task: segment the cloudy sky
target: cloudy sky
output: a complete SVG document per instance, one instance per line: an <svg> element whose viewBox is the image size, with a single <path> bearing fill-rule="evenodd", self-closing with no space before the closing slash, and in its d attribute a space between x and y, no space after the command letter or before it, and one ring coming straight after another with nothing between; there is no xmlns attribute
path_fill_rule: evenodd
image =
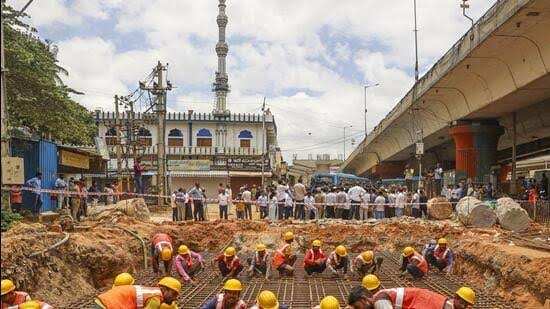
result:
<svg viewBox="0 0 550 309"><path fill-rule="evenodd" d="M379 87L368 89L368 130L384 117L413 84L414 72L413 0L227 0L229 21L227 32L229 48L228 71L232 91L229 95L228 106L232 112L259 112L264 95L277 120L279 144L288 160L295 153L304 158L310 154L328 153L335 155L343 153L343 127L351 125L352 129L347 129L346 152L350 153L354 139L357 145L364 135L363 84L380 83ZM37 28L40 36L57 44L59 61L71 74L65 79L68 85L86 94L74 98L90 109L112 110L114 94L125 95L137 88L138 81L146 76L158 60L169 64L168 77L176 88L168 95L168 108L172 111L194 110L208 113L213 108L214 96L210 89L217 63L214 47L217 40L217 0L35 0L26 12L31 16L28 22ZM418 0L419 55L421 75L428 70L471 25L462 15L460 0ZM477 20L496 0L471 0L469 14ZM8 0L17 10L28 0Z"/></svg>

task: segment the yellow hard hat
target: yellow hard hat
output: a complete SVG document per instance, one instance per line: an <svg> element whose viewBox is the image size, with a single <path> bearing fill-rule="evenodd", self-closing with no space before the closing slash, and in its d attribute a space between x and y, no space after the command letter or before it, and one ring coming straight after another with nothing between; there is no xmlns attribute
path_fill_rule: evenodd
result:
<svg viewBox="0 0 550 309"><path fill-rule="evenodd" d="M471 288L467 287L462 287L457 290L456 294L461 298L470 304L472 304L472 306L475 302L475 297L476 299L475 293Z"/></svg>
<svg viewBox="0 0 550 309"><path fill-rule="evenodd" d="M260 292L257 298L258 305L263 309L278 309L279 307L279 303L276 296L273 292L267 290L263 290L265 291Z"/></svg>
<svg viewBox="0 0 550 309"><path fill-rule="evenodd" d="M366 251L361 254L361 256L365 262L369 262L370 263L373 259L374 256L373 251L368 250L370 251Z"/></svg>
<svg viewBox="0 0 550 309"><path fill-rule="evenodd" d="M285 233L283 237L285 241L292 240L294 239L294 235L293 232L289 231L285 232Z"/></svg>
<svg viewBox="0 0 550 309"><path fill-rule="evenodd" d="M320 309L340 309L340 305L338 300L333 296L327 296L323 298L320 303Z"/></svg>
<svg viewBox="0 0 550 309"><path fill-rule="evenodd" d="M114 285L112 286L134 285L135 279L128 273L124 272L116 276L115 280L114 281Z"/></svg>
<svg viewBox="0 0 550 309"><path fill-rule="evenodd" d="M447 239L443 238L441 238L438 240L438 244L440 245L442 244L446 244L448 243Z"/></svg>
<svg viewBox="0 0 550 309"><path fill-rule="evenodd" d="M368 290L370 291L375 289L379 287L380 285L380 281L378 277L372 274L371 274L364 276L362 280L362 286Z"/></svg>
<svg viewBox="0 0 550 309"><path fill-rule="evenodd" d="M190 252L189 248L185 245L180 245L178 248L178 254L185 255L185 254L189 254Z"/></svg>
<svg viewBox="0 0 550 309"><path fill-rule="evenodd" d="M342 257L347 256L347 250L345 246L341 245L340 245L338 246L337 246L335 250L336 254Z"/></svg>
<svg viewBox="0 0 550 309"><path fill-rule="evenodd" d="M177 279L172 277L165 277L161 279L158 284L159 286L163 286L175 291L179 294L182 287L182 286L181 282Z"/></svg>
<svg viewBox="0 0 550 309"><path fill-rule="evenodd" d="M236 252L236 249L233 247L228 247L224 250L224 254L226 257L230 257L235 256Z"/></svg>
<svg viewBox="0 0 550 309"><path fill-rule="evenodd" d="M321 247L322 243L320 240L315 240L312 242L312 246L315 247Z"/></svg>
<svg viewBox="0 0 550 309"><path fill-rule="evenodd" d="M224 290L233 291L242 291L242 285L240 281L236 279L230 279L226 281L223 288Z"/></svg>
<svg viewBox="0 0 550 309"><path fill-rule="evenodd" d="M266 246L262 243L260 243L256 245L256 251L259 252L264 251L266 250Z"/></svg>
<svg viewBox="0 0 550 309"><path fill-rule="evenodd" d="M18 306L19 309L40 309L41 307L40 303L38 301L34 301L30 300L32 301L27 301L23 303Z"/></svg>
<svg viewBox="0 0 550 309"><path fill-rule="evenodd" d="M15 290L15 287L14 282L8 279L3 279L5 280L1 280L1 294L2 296L14 290Z"/></svg>
<svg viewBox="0 0 550 309"><path fill-rule="evenodd" d="M164 261L169 261L172 257L172 250L170 248L166 247L161 250L161 259Z"/></svg>
<svg viewBox="0 0 550 309"><path fill-rule="evenodd" d="M412 255L414 252L415 251L414 248L410 247L405 247L403 251L403 255L404 257L408 257Z"/></svg>

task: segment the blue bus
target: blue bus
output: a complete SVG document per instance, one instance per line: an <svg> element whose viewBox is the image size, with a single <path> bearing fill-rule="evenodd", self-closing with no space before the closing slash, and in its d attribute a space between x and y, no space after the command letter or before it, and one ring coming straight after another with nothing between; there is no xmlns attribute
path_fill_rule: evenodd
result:
<svg viewBox="0 0 550 309"><path fill-rule="evenodd" d="M335 186L353 186L355 185L368 186L372 185L370 179L366 178L359 177L352 174L340 173L316 173L311 177L310 184L311 188L323 187L327 187L331 188Z"/></svg>

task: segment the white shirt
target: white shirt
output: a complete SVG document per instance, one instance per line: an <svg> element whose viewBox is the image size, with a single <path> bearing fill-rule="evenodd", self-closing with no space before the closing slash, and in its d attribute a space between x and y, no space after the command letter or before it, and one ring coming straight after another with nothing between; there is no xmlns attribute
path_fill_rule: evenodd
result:
<svg viewBox="0 0 550 309"><path fill-rule="evenodd" d="M388 196L388 202L390 207L395 207L396 199L396 194L392 193L389 193Z"/></svg>
<svg viewBox="0 0 550 309"><path fill-rule="evenodd" d="M399 192L395 198L395 203L397 208L401 208L401 209L405 208L406 200L406 196L403 192Z"/></svg>
<svg viewBox="0 0 550 309"><path fill-rule="evenodd" d="M285 199L284 197L285 203L285 207L292 207L294 203L292 197L289 193L285 193Z"/></svg>
<svg viewBox="0 0 550 309"><path fill-rule="evenodd" d="M375 200L374 202L376 205L376 211L383 211L385 210L384 206L385 206L386 201L383 195L378 195Z"/></svg>
<svg viewBox="0 0 550 309"><path fill-rule="evenodd" d="M229 197L227 194L223 193L222 193L218 195L218 201L220 206L226 206L228 205Z"/></svg>
<svg viewBox="0 0 550 309"><path fill-rule="evenodd" d="M176 193L172 193L170 199L171 208L177 208L176 199Z"/></svg>
<svg viewBox="0 0 550 309"><path fill-rule="evenodd" d="M434 169L434 179L441 179L442 177L443 169L441 167Z"/></svg>
<svg viewBox="0 0 550 309"><path fill-rule="evenodd" d="M341 191L337 193L337 203L340 204L335 207L340 208L346 209L346 204L348 200L348 196L346 192L345 191Z"/></svg>
<svg viewBox="0 0 550 309"><path fill-rule="evenodd" d="M242 193L242 199L246 202L251 202L252 198L252 195L250 191L246 190Z"/></svg>
<svg viewBox="0 0 550 309"><path fill-rule="evenodd" d="M442 194L447 198L445 199L450 200L452 196L451 195L452 191L451 193L451 189L447 188L444 188Z"/></svg>
<svg viewBox="0 0 550 309"><path fill-rule="evenodd" d="M414 193L413 197L413 201L412 208L419 209L420 207L420 195L418 193Z"/></svg>
<svg viewBox="0 0 550 309"><path fill-rule="evenodd" d="M294 185L294 189L295 199L300 201L305 199L306 190L305 186L301 183L298 183Z"/></svg>
<svg viewBox="0 0 550 309"><path fill-rule="evenodd" d="M365 193L364 195L363 193L362 199L361 208L366 209L367 209L370 202L370 195L369 193Z"/></svg>
<svg viewBox="0 0 550 309"><path fill-rule="evenodd" d="M356 202L360 202L361 200L361 196L367 192L360 186L354 186L348 190L348 195L351 200Z"/></svg>
<svg viewBox="0 0 550 309"><path fill-rule="evenodd" d="M336 193L332 192L331 192L326 195L326 199L325 200L326 204L330 206L335 204L337 201L337 197Z"/></svg>
<svg viewBox="0 0 550 309"><path fill-rule="evenodd" d="M285 199L285 196L286 192L285 192L288 188L288 186L279 184L276 189L276 194L278 202L279 201L281 201Z"/></svg>
<svg viewBox="0 0 550 309"><path fill-rule="evenodd" d="M304 203L305 209L310 210L316 210L315 204L315 200L313 196L306 196L304 199Z"/></svg>
<svg viewBox="0 0 550 309"><path fill-rule="evenodd" d="M261 207L267 207L268 203L268 199L267 196L263 195L260 195L257 200L258 205Z"/></svg>

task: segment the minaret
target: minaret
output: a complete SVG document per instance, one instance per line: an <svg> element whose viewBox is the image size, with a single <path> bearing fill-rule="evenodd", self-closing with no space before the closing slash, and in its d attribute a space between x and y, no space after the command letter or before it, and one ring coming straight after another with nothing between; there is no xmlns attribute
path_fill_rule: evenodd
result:
<svg viewBox="0 0 550 309"><path fill-rule="evenodd" d="M219 13L217 17L217 22L219 29L219 40L215 48L218 59L218 69L215 74L215 81L213 84L213 92L215 92L216 98L216 104L213 113L216 116L225 116L229 115L229 111L226 107L226 102L227 94L229 91L228 76L226 70L226 58L228 51L228 46L225 40L225 29L228 22L228 18L225 13L225 0L219 0L218 9L219 7Z"/></svg>

